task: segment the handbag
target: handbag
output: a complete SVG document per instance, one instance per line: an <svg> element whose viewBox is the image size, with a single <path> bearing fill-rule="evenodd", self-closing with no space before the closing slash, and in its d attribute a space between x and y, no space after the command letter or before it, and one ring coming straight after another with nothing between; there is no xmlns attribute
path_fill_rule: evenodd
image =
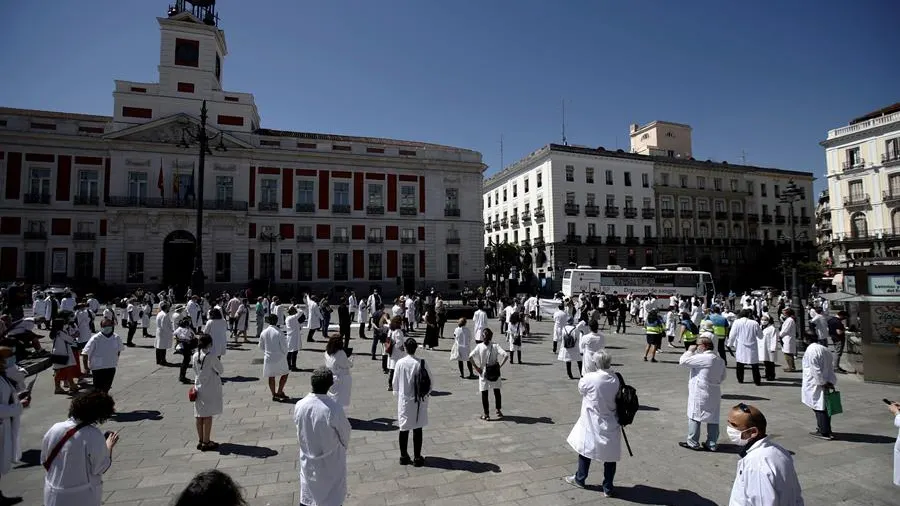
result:
<svg viewBox="0 0 900 506"><path fill-rule="evenodd" d="M498 361L494 361L494 363L485 366L484 373L485 380L492 382L498 381L501 375L500 370L500 365ZM491 357L490 353L487 360L490 361ZM491 351L494 349L492 344Z"/></svg>
<svg viewBox="0 0 900 506"><path fill-rule="evenodd" d="M195 402L197 398L197 390L195 386L192 386L188 391L188 398L190 402Z"/></svg>
<svg viewBox="0 0 900 506"><path fill-rule="evenodd" d="M833 389L825 392L824 395L824 402L826 410L829 416L834 416L843 412L842 407L840 392Z"/></svg>

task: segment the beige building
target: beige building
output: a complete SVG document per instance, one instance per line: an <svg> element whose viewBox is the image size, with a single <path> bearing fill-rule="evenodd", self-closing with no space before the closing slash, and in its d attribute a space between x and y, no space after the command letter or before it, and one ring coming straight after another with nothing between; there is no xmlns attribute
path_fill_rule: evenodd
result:
<svg viewBox="0 0 900 506"><path fill-rule="evenodd" d="M831 212L832 241L829 250L836 267L845 266L847 261L865 258L882 259L900 257L900 102L852 120L847 126L830 130L821 144L825 149Z"/></svg>
<svg viewBox="0 0 900 506"><path fill-rule="evenodd" d="M660 156L679 159L692 159L692 144L691 135L692 129L689 125L662 121L654 121L645 125L631 124L630 131L631 149L632 153L655 156Z"/></svg>

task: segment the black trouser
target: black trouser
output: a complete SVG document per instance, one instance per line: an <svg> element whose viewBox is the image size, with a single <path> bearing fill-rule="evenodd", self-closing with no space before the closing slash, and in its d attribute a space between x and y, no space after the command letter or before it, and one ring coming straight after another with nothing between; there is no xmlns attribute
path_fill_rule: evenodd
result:
<svg viewBox="0 0 900 506"><path fill-rule="evenodd" d="M339 332L344 341L344 348L348 348L349 346L351 328L349 323L346 326L342 325L339 328Z"/></svg>
<svg viewBox="0 0 900 506"><path fill-rule="evenodd" d="M820 434L824 436L832 436L831 419L826 410L814 410L815 415L817 424L817 429Z"/></svg>
<svg viewBox="0 0 900 506"><path fill-rule="evenodd" d="M156 357L156 364L159 365L165 365L167 364L166 359L166 349L158 349L158 347L155 351Z"/></svg>
<svg viewBox="0 0 900 506"><path fill-rule="evenodd" d="M572 368L571 367L572 363L571 361L567 361L565 362L566 366L566 370L567 374L570 379L575 379L572 372ZM577 361L578 368L579 374L582 369L582 361Z"/></svg>
<svg viewBox="0 0 900 506"><path fill-rule="evenodd" d="M388 369L388 380L387 382L388 388L392 390L392 385L395 371L393 370L395 369ZM384 362L386 363L386 358L385 356Z"/></svg>
<svg viewBox="0 0 900 506"><path fill-rule="evenodd" d="M293 371L297 369L296 364L299 351L287 352L287 360L289 369Z"/></svg>
<svg viewBox="0 0 900 506"><path fill-rule="evenodd" d="M193 343L187 342L189 343L183 343L182 354L182 362L180 367L179 379L186 379L186 374L187 370L190 365L191 356L195 347Z"/></svg>
<svg viewBox="0 0 900 506"><path fill-rule="evenodd" d="M134 336L136 332L137 328L137 322L133 321L129 321L128 324L127 342L128 344L132 344Z"/></svg>
<svg viewBox="0 0 900 506"><path fill-rule="evenodd" d="M307 342L314 342L313 336L318 329L309 329L307 337Z"/></svg>
<svg viewBox="0 0 900 506"><path fill-rule="evenodd" d="M382 354L382 360L381 358L383 372L387 373L389 371L387 367L387 363L388 357L386 354ZM389 381L389 385L390 387L390 383Z"/></svg>
<svg viewBox="0 0 900 506"><path fill-rule="evenodd" d="M371 355L374 360L376 357L377 351L377 347L379 343L379 340L375 338L377 337L373 334L371 350ZM359 327L362 328L362 325Z"/></svg>
<svg viewBox="0 0 900 506"><path fill-rule="evenodd" d="M759 368L759 364L746 364L737 362L736 367L736 376L739 383L744 383L744 370L745 366L750 366L752 375L754 384L759 385L761 384L761 377Z"/></svg>
<svg viewBox="0 0 900 506"><path fill-rule="evenodd" d="M725 361L727 367L727 351L725 342L726 340L726 336L716 336L718 341L717 342L717 348L719 356Z"/></svg>
<svg viewBox="0 0 900 506"><path fill-rule="evenodd" d="M834 357L834 363L833 365L835 370L842 370L840 365L842 356L844 352L846 339L842 339L838 341L834 341L834 346L835 350Z"/></svg>
<svg viewBox="0 0 900 506"><path fill-rule="evenodd" d="M616 313L612 312L607 312L607 317L608 325L611 327L616 324Z"/></svg>
<svg viewBox="0 0 900 506"><path fill-rule="evenodd" d="M107 393L109 392L116 372L116 368L106 368L102 369L92 369L93 387L97 390Z"/></svg>
<svg viewBox="0 0 900 506"><path fill-rule="evenodd" d="M486 390L481 391L481 397L484 414L485 416L489 416L489 392ZM494 388L495 407L497 411L502 411L502 401L501 390L498 388Z"/></svg>
<svg viewBox="0 0 900 506"><path fill-rule="evenodd" d="M616 327L616 332L619 332L621 328L621 332L626 332L626 318L625 314L620 314L618 320Z"/></svg>
<svg viewBox="0 0 900 506"><path fill-rule="evenodd" d="M413 434L413 443L414 457L417 458L421 457L421 453L423 438L423 428L417 428L412 430ZM399 432L399 438L401 457L409 458L408 450L409 430Z"/></svg>
<svg viewBox="0 0 900 506"><path fill-rule="evenodd" d="M767 381L771 381L775 380L775 363L771 361L764 361L764 366L765 378Z"/></svg>
<svg viewBox="0 0 900 506"><path fill-rule="evenodd" d="M366 323L361 321L359 324L358 331L358 335L360 339L366 339L365 330Z"/></svg>
<svg viewBox="0 0 900 506"><path fill-rule="evenodd" d="M464 376L463 360L459 360L458 362L460 377ZM467 361L466 360L466 364L468 367L468 371L470 376L474 375L471 362Z"/></svg>

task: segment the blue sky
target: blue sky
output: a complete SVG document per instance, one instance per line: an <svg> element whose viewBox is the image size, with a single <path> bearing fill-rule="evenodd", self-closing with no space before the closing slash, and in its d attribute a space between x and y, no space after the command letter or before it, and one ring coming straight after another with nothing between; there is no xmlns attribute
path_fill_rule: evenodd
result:
<svg viewBox="0 0 900 506"><path fill-rule="evenodd" d="M264 127L412 139L462 146L481 151L491 173L500 167L499 138L504 136L504 160L507 165L545 144L561 140L561 101L567 100L567 136L570 143L628 149L627 125L660 119L692 124L695 158L739 161L744 150L747 163L824 173L824 153L818 143L831 129L867 112L900 101L899 33L894 0L833 0L733 2L706 0L655 1L419 0L314 1L301 0L219 0L218 6L229 49L223 68L225 89L254 93ZM110 115L114 80L155 81L159 44L155 16L165 16L167 0L0 1L0 105Z"/></svg>

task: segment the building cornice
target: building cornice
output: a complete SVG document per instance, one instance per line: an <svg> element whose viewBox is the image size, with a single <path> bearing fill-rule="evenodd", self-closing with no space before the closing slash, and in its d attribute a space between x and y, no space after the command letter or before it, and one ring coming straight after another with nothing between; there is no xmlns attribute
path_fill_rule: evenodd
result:
<svg viewBox="0 0 900 506"><path fill-rule="evenodd" d="M848 134L827 139L820 142L819 145L826 148L852 143L883 135L893 131L900 132L900 122L894 122L859 130Z"/></svg>

